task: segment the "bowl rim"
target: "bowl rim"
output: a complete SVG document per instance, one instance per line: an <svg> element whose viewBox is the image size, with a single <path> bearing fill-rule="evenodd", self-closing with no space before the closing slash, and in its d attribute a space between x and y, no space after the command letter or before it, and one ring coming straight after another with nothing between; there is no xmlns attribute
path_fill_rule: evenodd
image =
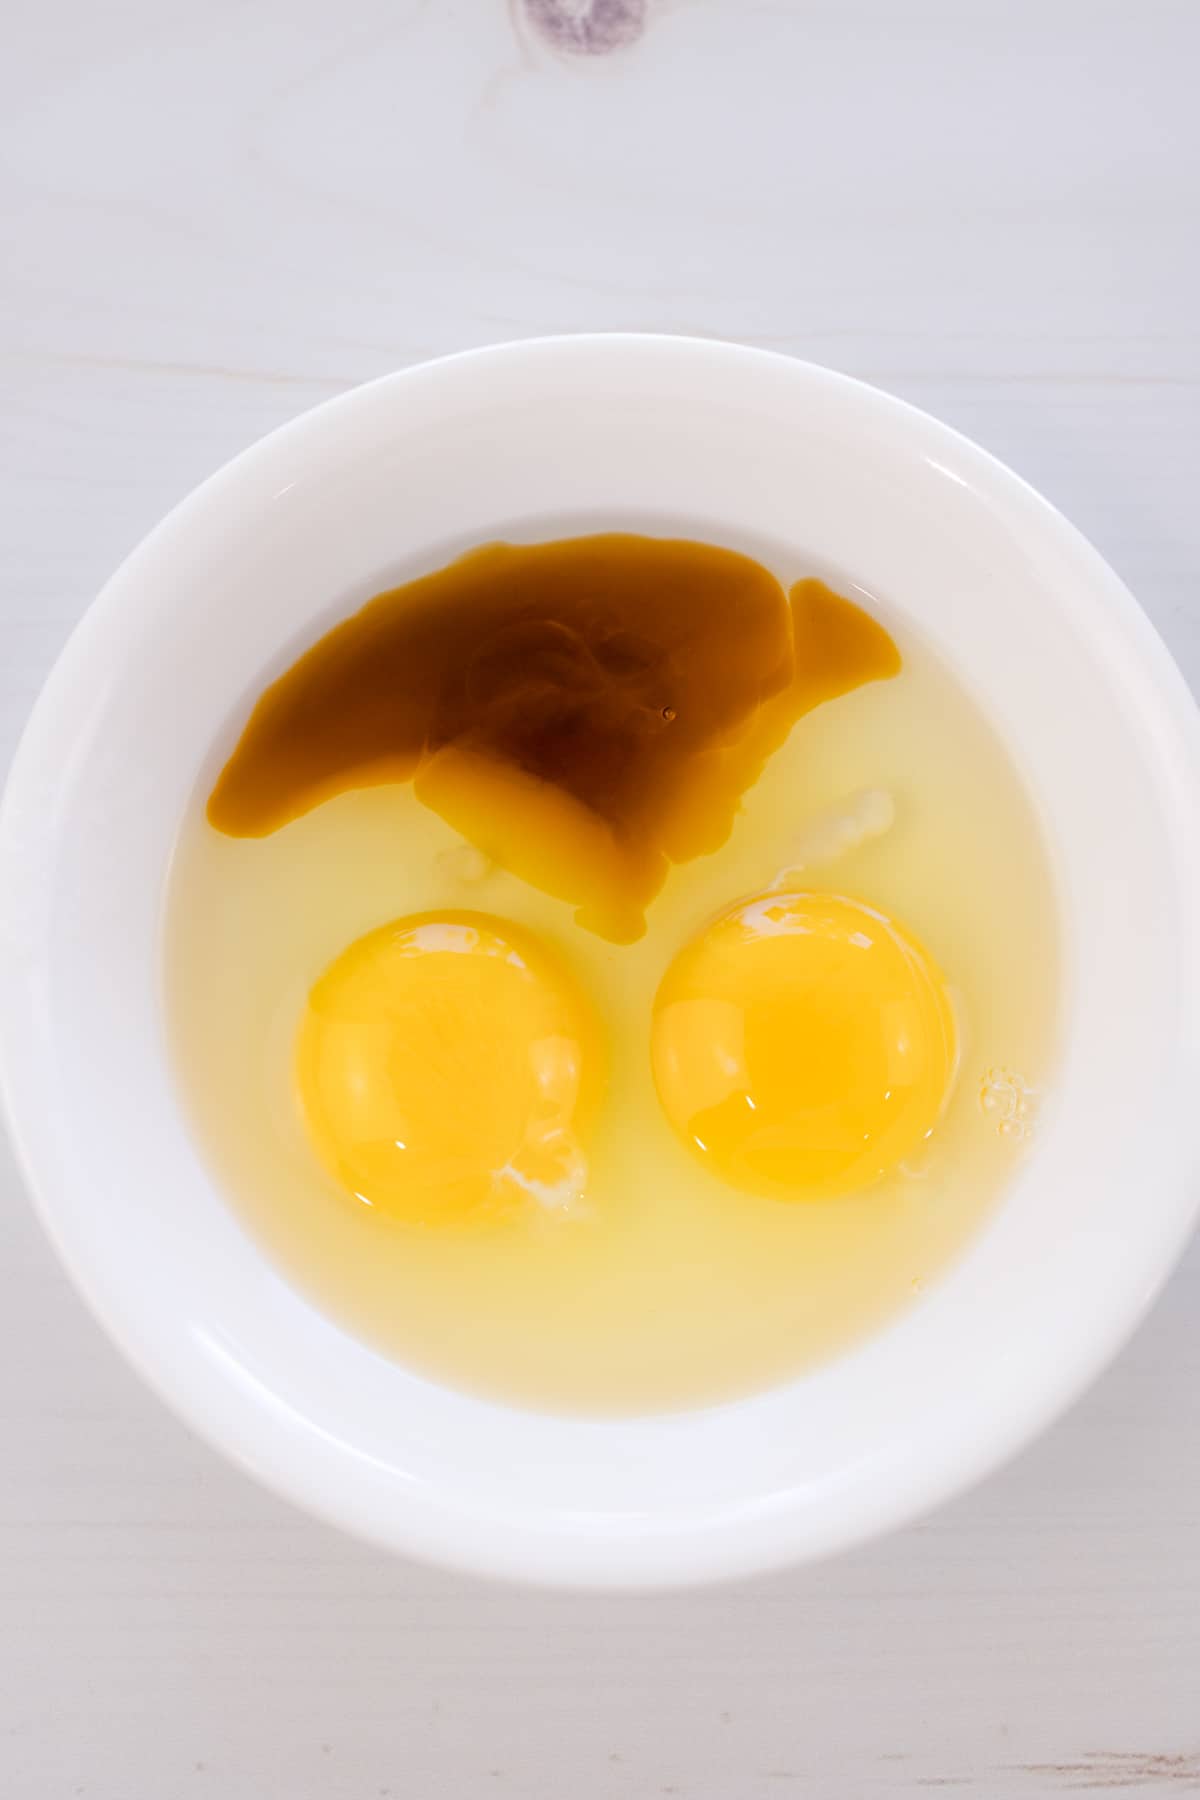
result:
<svg viewBox="0 0 1200 1800"><path fill-rule="evenodd" d="M966 1448L953 1471L937 1470L858 1517L852 1529L827 1531L822 1542L798 1543L792 1508L782 1508L750 1528L696 1534L658 1565L647 1555L614 1553L593 1567L578 1546L537 1556L517 1540L484 1535L468 1520L446 1519L441 1530L396 1529L364 1507L356 1509L298 1470L273 1468L247 1454L181 1380L148 1359L131 1320L112 1315L56 1214L53 1178L37 1148L35 1123L20 1091L19 997L28 995L4 928L9 895L31 890L30 875L7 850L26 789L43 781L63 752L55 727L59 707L93 650L131 603L122 581L148 549L191 525L227 485L240 483L285 446L296 447L389 392L448 369L483 370L500 362L634 346L638 353L736 360L799 370L825 392L856 397L923 439L937 441L1024 507L1038 527L1055 535L1079 567L1091 595L1121 627L1125 648L1132 647L1163 727L1172 731L1180 754L1173 772L1180 800L1200 817L1200 713L1187 685L1147 615L1107 563L1075 527L1021 477L953 427L864 381L791 356L714 339L643 333L578 333L538 337L453 353L381 376L307 410L239 453L181 500L126 557L75 626L37 698L13 757L0 801L0 1106L26 1191L63 1266L102 1329L141 1376L191 1429L281 1497L368 1541L459 1569L572 1587L655 1588L731 1578L834 1552L911 1521L932 1506L972 1486L1016 1453L1071 1404L1131 1336L1169 1276L1193 1228L1200 1205L1194 1125L1190 1126L1190 1181L1170 1212L1162 1208L1152 1249L1138 1281L1111 1306L1103 1325L1039 1394L1028 1394L1000 1425ZM1190 915L1189 970L1200 965L1200 832L1178 852L1198 909ZM1200 1020L1194 1010L1185 1018L1186 1054L1200 1072Z"/></svg>

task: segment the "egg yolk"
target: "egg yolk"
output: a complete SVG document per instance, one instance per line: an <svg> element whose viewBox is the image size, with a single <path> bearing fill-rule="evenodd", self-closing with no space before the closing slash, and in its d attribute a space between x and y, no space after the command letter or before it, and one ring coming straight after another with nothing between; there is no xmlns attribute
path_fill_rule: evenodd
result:
<svg viewBox="0 0 1200 1800"><path fill-rule="evenodd" d="M588 1177L582 1138L594 1107L600 1058L597 1030L585 1001L537 939L506 922L473 912L448 912L405 917L357 940L329 966L309 994L298 1037L296 1068L301 1106L312 1142L325 1167L349 1193L384 1217L425 1225L457 1225L533 1204L565 1210L581 1199Z"/></svg>
<svg viewBox="0 0 1200 1800"><path fill-rule="evenodd" d="M739 1189L784 1198L822 1198L865 1189L912 1156L935 1126L953 1081L956 1062L956 1024L939 970L919 943L900 924L856 900L825 894L771 892L739 903L688 944L669 968L656 997L652 1028L652 1066L660 1101L676 1133L726 1181Z"/></svg>

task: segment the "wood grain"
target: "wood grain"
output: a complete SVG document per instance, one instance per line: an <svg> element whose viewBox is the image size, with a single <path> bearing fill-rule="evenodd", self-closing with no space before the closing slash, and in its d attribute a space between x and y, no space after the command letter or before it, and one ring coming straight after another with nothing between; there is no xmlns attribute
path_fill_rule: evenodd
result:
<svg viewBox="0 0 1200 1800"><path fill-rule="evenodd" d="M729 336L806 355L864 376L940 414L1012 462L1084 528L1133 586L1194 682L1200 685L1200 111L1194 101L1200 14L1192 0L648 0L644 7L466 0L210 0L204 8L53 0L9 13L1 72L0 765L65 634L112 567L162 513L225 457L314 402L385 370L443 350L550 330L638 327ZM1200 1792L1200 1257L1194 1249L1142 1332L1076 1412L1002 1476L914 1530L814 1571L677 1598L585 1600L487 1587L385 1560L287 1511L195 1445L123 1368L65 1288L6 1160L1 1162L0 1792L14 1800L262 1800L622 1799L837 1800L971 1789L992 1799Z"/></svg>

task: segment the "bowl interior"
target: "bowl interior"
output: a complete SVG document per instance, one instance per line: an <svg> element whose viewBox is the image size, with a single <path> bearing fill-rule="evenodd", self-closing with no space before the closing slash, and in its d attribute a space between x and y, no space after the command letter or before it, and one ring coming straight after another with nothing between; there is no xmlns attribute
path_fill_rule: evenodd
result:
<svg viewBox="0 0 1200 1800"><path fill-rule="evenodd" d="M686 339L550 339L456 358L374 384L308 415L229 465L172 514L108 585L53 674L15 764L0 826L0 1001L7 1096L19 1145L50 1231L93 1308L138 1366L194 1426L283 1492L379 1542L494 1571L579 1582L681 1581L824 1552L907 1516L981 1473L1062 1406L1128 1331L1176 1256L1195 1209L1199 757L1194 709L1158 640L1112 574L1070 527L1008 472L942 426L860 385L786 359ZM173 842L197 781L262 683L329 622L377 590L483 539L613 527L672 529L750 550L780 546L795 569L846 572L933 645L988 712L1025 776L1053 850L1066 929L1064 1053L1047 1130L1003 1204L960 1262L903 1319L838 1362L742 1403L659 1419L582 1421L523 1413L437 1387L380 1358L317 1313L265 1261L211 1181L182 1116L165 1054L160 987L161 906Z"/></svg>

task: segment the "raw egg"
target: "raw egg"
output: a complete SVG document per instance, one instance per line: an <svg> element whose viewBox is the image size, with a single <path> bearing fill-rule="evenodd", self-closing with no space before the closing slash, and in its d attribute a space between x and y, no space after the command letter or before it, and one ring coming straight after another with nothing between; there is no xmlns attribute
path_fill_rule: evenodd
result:
<svg viewBox="0 0 1200 1800"><path fill-rule="evenodd" d="M199 786L173 858L164 929L167 1023L183 1099L215 1181L284 1280L377 1353L452 1389L562 1414L653 1414L752 1394L832 1359L901 1315L953 1262L1007 1189L1053 1075L1060 968L1057 901L1045 848L1018 774L971 696L908 630L899 648L866 594L806 576L781 549L778 571L716 545L605 534L533 545L489 546L376 597L315 642L257 698L214 786ZM955 1022L970 1051L955 1081Z"/></svg>
<svg viewBox="0 0 1200 1800"><path fill-rule="evenodd" d="M956 1061L955 1019L942 977L931 957L901 924L862 902L830 894L769 892L738 903L690 942L671 964L655 999L652 1032L653 1073L660 1100L675 1131L723 1180L737 1188L784 1198L823 1198L867 1188L910 1158L934 1129L952 1085Z"/></svg>
<svg viewBox="0 0 1200 1800"><path fill-rule="evenodd" d="M334 961L311 989L300 1027L297 1056L298 1092L307 1130L323 1165L346 1192L382 1217L421 1224L457 1225L532 1204L559 1210L577 1205L586 1190L588 1170L583 1138L599 1085L600 1045L587 1003L537 938L511 923L469 911L404 917L355 941Z"/></svg>

